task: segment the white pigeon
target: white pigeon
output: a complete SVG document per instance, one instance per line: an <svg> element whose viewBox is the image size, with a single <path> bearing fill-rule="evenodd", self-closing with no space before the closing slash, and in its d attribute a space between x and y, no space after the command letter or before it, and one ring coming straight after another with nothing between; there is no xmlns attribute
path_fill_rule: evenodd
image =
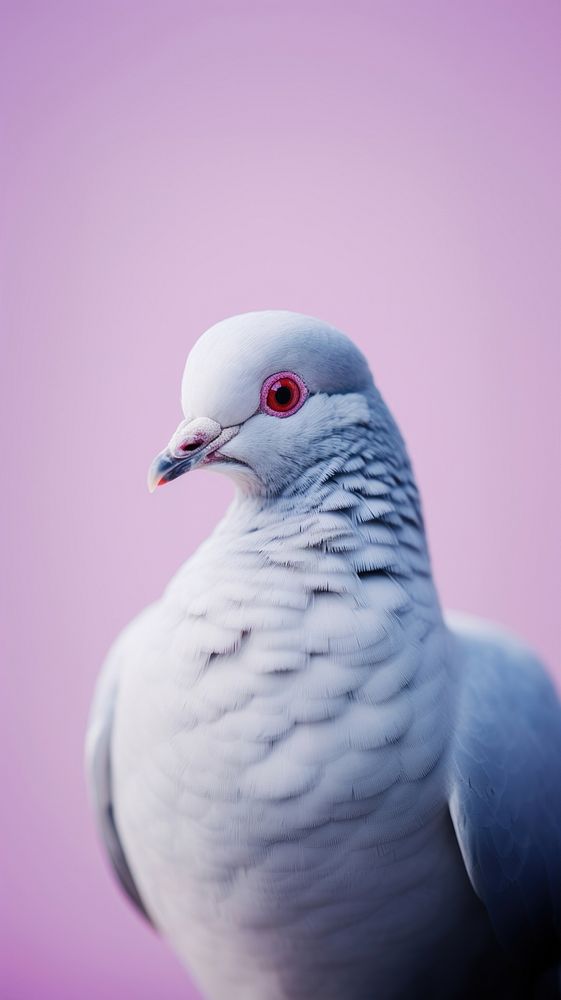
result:
<svg viewBox="0 0 561 1000"><path fill-rule="evenodd" d="M182 391L185 418L150 470L152 486L205 466L231 475L237 488L234 501L215 531L175 576L162 596L118 637L99 680L87 740L89 780L101 835L120 881L131 898L186 964L205 997L217 1000L382 1000L422 998L557 996L561 932L561 709L553 687L535 656L499 628L464 618L443 618L432 576L417 488L402 438L372 379L366 360L349 339L326 323L289 312L266 311L231 318L206 331L188 357Z"/></svg>

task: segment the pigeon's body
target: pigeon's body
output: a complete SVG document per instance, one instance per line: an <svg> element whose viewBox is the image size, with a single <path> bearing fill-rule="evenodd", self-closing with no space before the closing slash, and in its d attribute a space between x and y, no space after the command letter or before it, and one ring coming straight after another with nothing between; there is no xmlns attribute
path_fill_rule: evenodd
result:
<svg viewBox="0 0 561 1000"><path fill-rule="evenodd" d="M472 839L462 833L473 813L469 760L487 739L486 730L470 743L470 728L477 732L477 695L471 689L483 662L493 704L502 698L492 677L512 668L514 679L532 660L496 634L483 636L444 623L432 581L418 496L401 438L376 391L367 389L330 400L338 408L335 448L323 445L307 457L306 468L277 492L258 490L245 468L239 472L242 489L219 527L170 583L163 597L125 631L110 656L94 708L90 744L99 808L110 853L126 888L182 957L210 998L249 1000L372 1000L411 997L529 996L528 982L551 958L551 950L532 967L535 941L521 971L515 972L497 939L506 924L498 906L473 890L481 866ZM561 726L552 689L544 689L545 708L538 697L536 723L546 716L554 767L561 765ZM546 840L553 845L549 877L561 876L558 815ZM546 887L558 917L561 886ZM492 831L501 867L503 848Z"/></svg>

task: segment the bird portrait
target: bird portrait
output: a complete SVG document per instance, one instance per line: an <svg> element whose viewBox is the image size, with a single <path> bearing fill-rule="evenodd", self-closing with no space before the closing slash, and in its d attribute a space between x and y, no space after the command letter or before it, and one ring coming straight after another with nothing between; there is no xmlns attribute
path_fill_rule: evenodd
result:
<svg viewBox="0 0 561 1000"><path fill-rule="evenodd" d="M234 482L234 499L213 531L149 606L116 638L99 675L87 729L86 762L93 816L108 860L130 901L179 958L207 1000L380 1000L559 997L561 948L561 707L546 665L512 633L490 622L442 608L433 575L421 500L407 446L377 384L375 350L368 360L349 337L325 322L295 312L268 310L241 314L217 323L201 336L188 356L181 387L183 419L149 469L149 488L184 489L186 518L176 531L189 531L189 473L223 473Z"/></svg>

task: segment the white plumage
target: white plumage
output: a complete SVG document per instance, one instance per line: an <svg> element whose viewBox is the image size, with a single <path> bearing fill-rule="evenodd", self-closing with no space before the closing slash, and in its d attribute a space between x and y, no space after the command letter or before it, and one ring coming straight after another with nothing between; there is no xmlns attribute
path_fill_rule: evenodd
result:
<svg viewBox="0 0 561 1000"><path fill-rule="evenodd" d="M323 323L289 313L266 312L237 317L207 331L190 354L183 382L184 420L151 471L152 482L167 481L199 464L232 474L238 487L235 501L215 531L172 580L162 598L125 629L107 660L94 701L87 750L93 797L105 844L125 889L177 951L209 998L363 1000L405 997L526 996L560 952L561 882L561 709L541 666L513 640L475 623L445 625L432 580L418 495L401 436L372 381L365 359L348 339ZM553 977L541 986L556 996Z"/></svg>

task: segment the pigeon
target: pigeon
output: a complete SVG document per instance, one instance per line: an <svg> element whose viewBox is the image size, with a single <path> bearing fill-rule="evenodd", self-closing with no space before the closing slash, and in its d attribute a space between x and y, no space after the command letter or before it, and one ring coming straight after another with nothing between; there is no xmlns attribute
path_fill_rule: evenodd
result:
<svg viewBox="0 0 561 1000"><path fill-rule="evenodd" d="M361 353L347 336L320 320L285 311L262 311L225 319L202 335L188 357L182 384L183 420L149 471L151 490L198 468L226 473L235 483L235 497L218 527L174 576L161 598L139 615L116 640L98 680L86 740L87 773L97 826L115 873L130 900L174 950L208 1000L399 1000L403 998L558 997L561 944L561 707L552 682L536 656L505 630L468 616L443 614L433 580L420 500L406 446Z"/></svg>

